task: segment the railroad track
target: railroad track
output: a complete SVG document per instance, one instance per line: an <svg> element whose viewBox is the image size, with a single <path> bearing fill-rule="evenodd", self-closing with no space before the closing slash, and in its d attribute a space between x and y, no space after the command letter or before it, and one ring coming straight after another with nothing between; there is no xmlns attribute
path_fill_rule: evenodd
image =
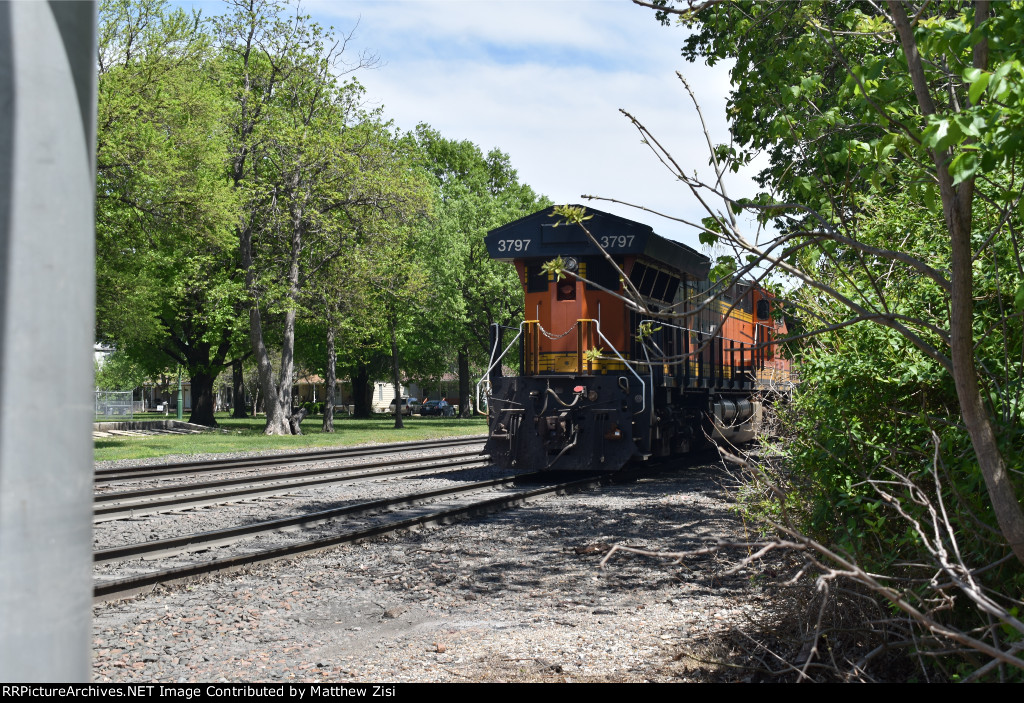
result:
<svg viewBox="0 0 1024 703"><path fill-rule="evenodd" d="M94 584L94 601L104 601L125 597L148 590L158 585L185 582L210 574L238 569L251 564L308 554L361 540L427 525L438 524L510 508L541 496L595 487L607 478L599 476L590 476L538 487L522 486L525 482L542 477L550 480L550 474L526 474L475 482L455 487L422 492L279 520L98 551L93 554L97 566L132 563L132 569L142 570L133 560L162 558L225 546L236 546L251 540L272 535L280 542L288 537L286 530L319 529L321 534L312 538L300 536L286 543L249 551L238 549L238 553L119 578L99 579ZM359 526L340 529L336 522L375 514L374 518ZM426 507L441 500L450 501L447 505Z"/></svg>
<svg viewBox="0 0 1024 703"><path fill-rule="evenodd" d="M321 485L353 481L361 481L487 466L488 458L479 452L481 445L461 442L449 446L466 448L442 456L391 458L341 466L276 472L188 484L165 485L128 491L99 493L94 496L94 523L136 517L256 498L282 495ZM322 459L298 461L270 463L269 468L326 460ZM250 464L244 468L262 468L269 465Z"/></svg>
<svg viewBox="0 0 1024 703"><path fill-rule="evenodd" d="M189 462L179 462L150 466L120 467L95 470L94 483L98 486L112 482L132 481L146 479L173 479L198 474L269 468L365 457L380 456L411 451L450 448L484 444L486 435L471 435L463 437L396 443L366 447L358 447L318 450L259 456Z"/></svg>

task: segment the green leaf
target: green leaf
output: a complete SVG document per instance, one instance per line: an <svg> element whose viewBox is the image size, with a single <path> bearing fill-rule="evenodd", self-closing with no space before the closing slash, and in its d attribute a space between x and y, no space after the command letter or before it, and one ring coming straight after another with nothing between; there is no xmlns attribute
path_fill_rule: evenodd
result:
<svg viewBox="0 0 1024 703"><path fill-rule="evenodd" d="M541 265L541 269L544 273L549 275L553 274L557 280L561 280L565 275L565 263L561 256L555 257L555 259L545 262Z"/></svg>
<svg viewBox="0 0 1024 703"><path fill-rule="evenodd" d="M987 73L983 73L976 79L971 82L971 86L969 92L969 98L971 103L977 105L981 96L984 92L993 74Z"/></svg>
<svg viewBox="0 0 1024 703"><path fill-rule="evenodd" d="M717 218L709 216L701 219L702 224L706 229L699 232L698 236L700 243L709 246L714 246L719 240L721 231L722 231L721 225Z"/></svg>
<svg viewBox="0 0 1024 703"><path fill-rule="evenodd" d="M964 71L963 76L966 81L973 83L979 79L983 72L980 68L973 68L973 67Z"/></svg>
<svg viewBox="0 0 1024 703"><path fill-rule="evenodd" d="M564 205L554 207L550 217L559 217L563 218L563 222L556 222L553 226L557 227L560 224L581 224L587 220L592 219L593 215L587 215L584 207Z"/></svg>
<svg viewBox="0 0 1024 703"><path fill-rule="evenodd" d="M955 121L945 117L933 117L922 135L922 141L926 147L942 151L962 140L963 135L960 125Z"/></svg>
<svg viewBox="0 0 1024 703"><path fill-rule="evenodd" d="M986 172L991 171L997 167L998 163L998 156L990 151L983 151L981 157L981 170Z"/></svg>
<svg viewBox="0 0 1024 703"><path fill-rule="evenodd" d="M976 173L979 167L978 151L974 150L970 150L960 154L954 159L950 165L950 172L953 177L953 186L973 177Z"/></svg>
<svg viewBox="0 0 1024 703"><path fill-rule="evenodd" d="M1018 288L1015 294L1014 299L1014 309L1018 312L1024 312L1024 282L1022 282Z"/></svg>
<svg viewBox="0 0 1024 703"><path fill-rule="evenodd" d="M654 333L663 329L661 326L655 326L655 322L651 320L645 320L640 323L638 327L637 334L638 338L650 338Z"/></svg>
<svg viewBox="0 0 1024 703"><path fill-rule="evenodd" d="M731 256L723 256L718 258L716 263L709 273L709 280L713 283L731 276L735 273L737 266L735 259Z"/></svg>

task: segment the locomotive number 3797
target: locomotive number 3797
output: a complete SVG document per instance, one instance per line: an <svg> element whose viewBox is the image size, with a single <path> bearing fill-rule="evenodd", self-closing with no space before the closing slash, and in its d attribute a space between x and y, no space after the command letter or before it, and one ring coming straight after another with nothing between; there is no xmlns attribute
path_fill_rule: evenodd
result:
<svg viewBox="0 0 1024 703"><path fill-rule="evenodd" d="M527 251L532 239L500 239L498 242L498 252L523 252Z"/></svg>
<svg viewBox="0 0 1024 703"><path fill-rule="evenodd" d="M611 236L602 236L599 238L602 247L607 249L614 248L625 248L633 245L634 235L613 235Z"/></svg>

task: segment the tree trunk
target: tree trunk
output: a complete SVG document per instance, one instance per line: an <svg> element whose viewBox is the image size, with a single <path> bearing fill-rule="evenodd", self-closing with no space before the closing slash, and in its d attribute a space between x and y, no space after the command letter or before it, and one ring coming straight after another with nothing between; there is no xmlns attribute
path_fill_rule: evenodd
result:
<svg viewBox="0 0 1024 703"><path fill-rule="evenodd" d="M301 408L289 417L289 425L290 433L294 435L302 435L301 424L302 420L306 417L307 412L306 408Z"/></svg>
<svg viewBox="0 0 1024 703"><path fill-rule="evenodd" d="M232 362L232 378L233 382L232 401L233 408L232 417L234 418L243 419L248 417L245 405L245 399L242 360L236 360Z"/></svg>
<svg viewBox="0 0 1024 703"><path fill-rule="evenodd" d="M214 384L216 380L216 375L202 372L192 372L191 377L191 389L192 409L188 422L213 427L217 426L214 414Z"/></svg>
<svg viewBox="0 0 1024 703"><path fill-rule="evenodd" d="M468 418L472 416L470 404L470 384L471 382L469 369L468 348L465 344L458 352L459 394L460 417L464 418Z"/></svg>
<svg viewBox="0 0 1024 703"><path fill-rule="evenodd" d="M358 419L369 419L371 415L370 408L371 408L369 380L369 371L366 364L358 364L356 374L352 376L353 397L354 411L354 417Z"/></svg>
<svg viewBox="0 0 1024 703"><path fill-rule="evenodd" d="M400 378L398 348L396 333L396 320L392 317L389 321L390 325L393 380L395 391L395 420L394 429L400 429L404 428L402 415Z"/></svg>
<svg viewBox="0 0 1024 703"><path fill-rule="evenodd" d="M322 432L327 433L334 433L334 411L336 376L335 333L333 325L328 322L327 333L326 394L324 407Z"/></svg>
<svg viewBox="0 0 1024 703"><path fill-rule="evenodd" d="M256 359L258 371L258 385L262 393L266 419L265 434L272 435L290 434L290 428L288 424L288 410L290 410L290 398L282 399L283 391L274 380L274 372L268 351L263 341L262 322L258 304L254 302L250 310L250 338Z"/></svg>
<svg viewBox="0 0 1024 703"><path fill-rule="evenodd" d="M281 360L277 385L278 394L276 408L277 418L273 433L269 412L266 434L294 433L290 420L292 407L292 380L294 365L295 326L299 294L299 262L303 229L302 208L293 209L291 245L291 253L288 276L288 308L285 313L284 328L281 344ZM284 433L276 430L281 424L284 428Z"/></svg>
<svg viewBox="0 0 1024 703"><path fill-rule="evenodd" d="M962 416L983 475L999 528L1019 561L1024 564L1024 515L1007 472L991 422L983 403L975 365L973 330L973 272L971 243L974 178L968 179L954 187L948 166L952 157L948 150L931 153L936 168L946 225L951 238L950 346L954 381ZM925 117L935 113L921 59L905 9L901 3L891 0L889 6L907 61L920 109ZM987 62L987 48L978 46L973 55L974 67L984 69ZM988 15L988 3L978 3L980 16L976 18L976 24Z"/></svg>
<svg viewBox="0 0 1024 703"><path fill-rule="evenodd" d="M278 435L291 434L290 422L296 310L299 293L299 259L301 252L302 230L302 207L295 207L292 212L291 250L287 277L288 291L283 334L281 344L281 361L276 381L271 361L265 344L258 298L254 299L250 307L250 339L257 362L259 385L263 393L267 420L264 433L268 435ZM252 260L252 243L251 230L244 228L241 238L241 247L247 285L250 291L254 291L256 273Z"/></svg>
<svg viewBox="0 0 1024 703"><path fill-rule="evenodd" d="M258 299L253 299L249 309L249 335L257 367L258 387L262 393L267 422L264 432L269 435L291 434L286 418L282 418L280 410L280 394L273 377L273 369L269 354L264 341L262 322ZM249 291L255 290L256 274L252 258L252 230L243 226L240 233L240 244L243 266L246 272L246 283Z"/></svg>

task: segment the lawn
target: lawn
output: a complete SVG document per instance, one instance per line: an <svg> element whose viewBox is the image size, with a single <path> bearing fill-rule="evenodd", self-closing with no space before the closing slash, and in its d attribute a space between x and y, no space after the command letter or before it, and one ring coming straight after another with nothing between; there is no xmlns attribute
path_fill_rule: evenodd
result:
<svg viewBox="0 0 1024 703"><path fill-rule="evenodd" d="M150 435L142 437L104 438L94 440L94 460L99 461L197 454L288 449L296 450L345 446L362 444L412 441L454 436L486 433L486 418L480 416L469 419L405 417L405 428L395 430L393 417L380 416L367 420L335 417L335 433L327 435L321 431L322 417L314 416L302 421L302 436L268 436L263 434L265 419L261 417L239 420L230 418L227 413L218 413L216 417L219 427L203 434L187 435Z"/></svg>

